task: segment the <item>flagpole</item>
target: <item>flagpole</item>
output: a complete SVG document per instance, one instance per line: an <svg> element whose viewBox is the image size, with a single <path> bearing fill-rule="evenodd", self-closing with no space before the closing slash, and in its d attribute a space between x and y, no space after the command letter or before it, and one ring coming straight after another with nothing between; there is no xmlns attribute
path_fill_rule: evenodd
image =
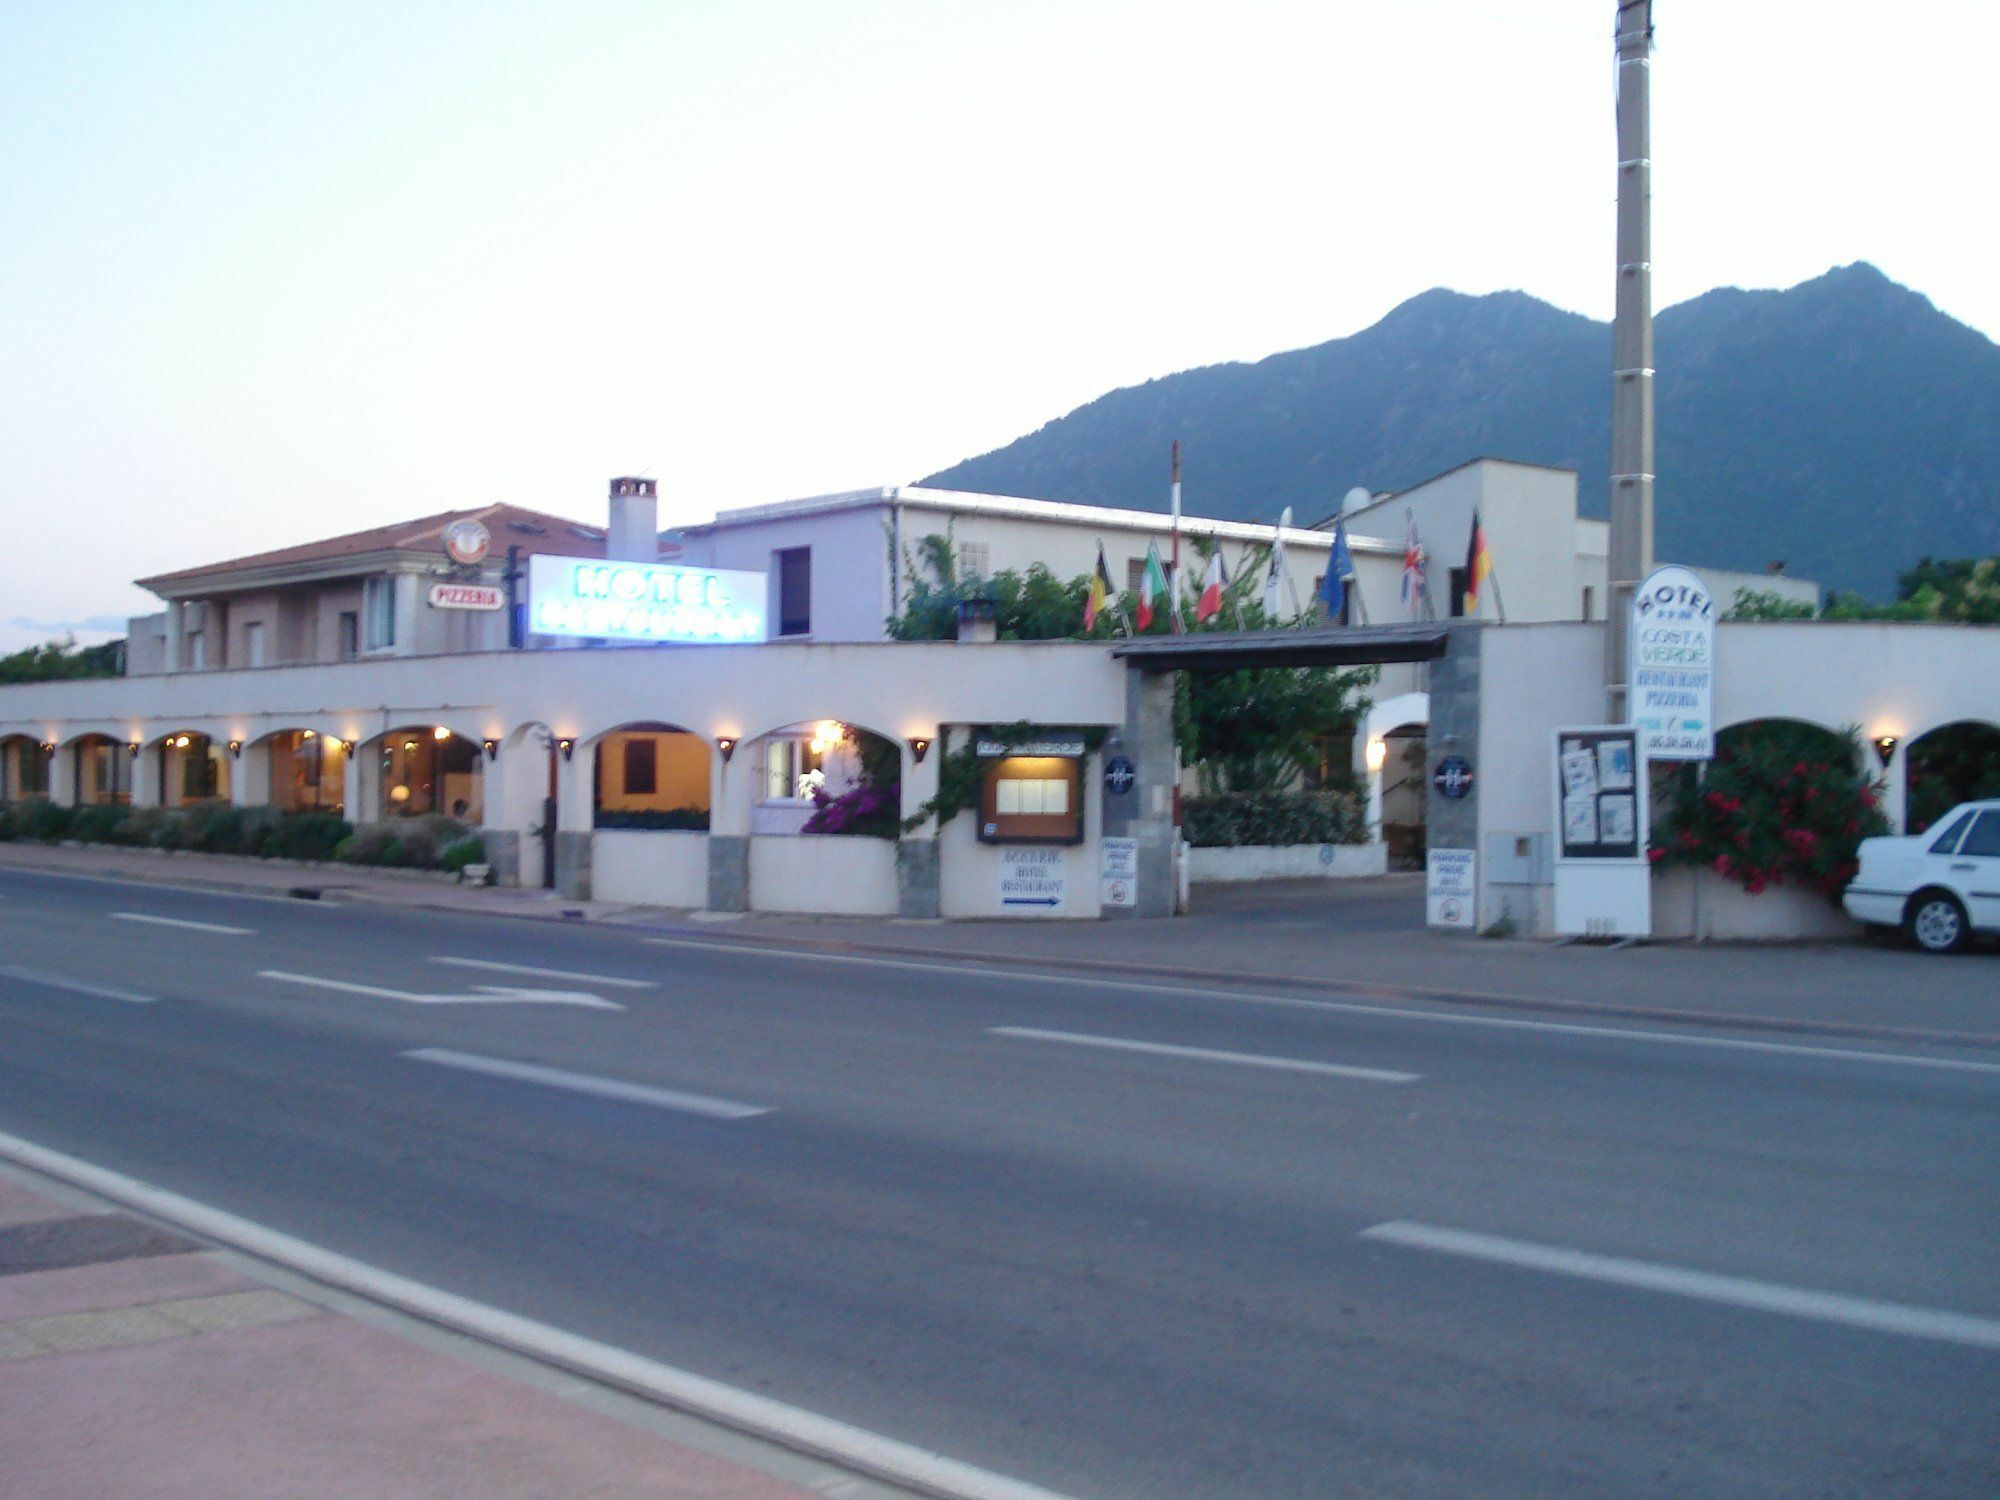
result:
<svg viewBox="0 0 2000 1500"><path fill-rule="evenodd" d="M1172 627L1177 634L1183 629L1179 584L1180 576L1181 479L1179 441L1175 439L1171 444L1170 508L1171 516L1171 557L1169 567L1169 593Z"/></svg>

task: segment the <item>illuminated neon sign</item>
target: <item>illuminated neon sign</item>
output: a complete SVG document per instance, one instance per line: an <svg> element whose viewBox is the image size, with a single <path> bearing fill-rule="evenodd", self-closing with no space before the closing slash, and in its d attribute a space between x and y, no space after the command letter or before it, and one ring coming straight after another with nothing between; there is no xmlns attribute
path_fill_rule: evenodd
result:
<svg viewBox="0 0 2000 1500"><path fill-rule="evenodd" d="M754 572L615 562L536 554L529 558L529 630L540 634L639 641L703 643L763 641L767 634L766 577Z"/></svg>

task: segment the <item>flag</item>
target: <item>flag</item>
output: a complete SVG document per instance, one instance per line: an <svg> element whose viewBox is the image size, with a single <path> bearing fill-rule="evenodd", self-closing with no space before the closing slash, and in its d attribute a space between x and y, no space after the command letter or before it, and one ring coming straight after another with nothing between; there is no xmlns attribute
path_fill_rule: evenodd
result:
<svg viewBox="0 0 2000 1500"><path fill-rule="evenodd" d="M1493 565L1485 534L1476 508L1472 518L1465 573L1464 614L1472 617L1478 611L1482 582L1493 574Z"/></svg>
<svg viewBox="0 0 2000 1500"><path fill-rule="evenodd" d="M1093 629L1099 614L1103 611L1113 592L1113 585L1106 561L1103 544L1099 541L1095 571L1091 578L1084 613L1084 629L1087 634Z"/></svg>
<svg viewBox="0 0 2000 1500"><path fill-rule="evenodd" d="M1344 517L1336 520L1335 535L1319 597L1326 605L1327 623L1340 623L1347 603L1347 580L1353 573L1353 565L1345 534Z"/></svg>
<svg viewBox="0 0 2000 1500"><path fill-rule="evenodd" d="M1408 518L1401 590L1403 600L1415 619L1425 590L1424 570L1426 557L1411 513L1406 513Z"/></svg>
<svg viewBox="0 0 2000 1500"><path fill-rule="evenodd" d="M1283 587L1290 581L1282 531L1291 523L1291 508L1286 507L1274 532L1263 594L1263 608L1268 620L1274 623L1280 618Z"/></svg>
<svg viewBox="0 0 2000 1500"><path fill-rule="evenodd" d="M1136 626L1141 631L1148 629L1155 615L1153 600L1167 595L1167 582L1156 544L1149 541L1149 547L1135 605Z"/></svg>
<svg viewBox="0 0 2000 1500"><path fill-rule="evenodd" d="M1211 554L1196 608L1196 622L1204 622L1220 613L1222 607L1223 593L1229 584L1219 542Z"/></svg>

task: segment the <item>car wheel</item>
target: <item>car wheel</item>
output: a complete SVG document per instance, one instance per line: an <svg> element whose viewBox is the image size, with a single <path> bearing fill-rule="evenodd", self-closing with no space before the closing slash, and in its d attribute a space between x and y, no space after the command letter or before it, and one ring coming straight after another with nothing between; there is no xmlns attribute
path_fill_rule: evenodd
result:
<svg viewBox="0 0 2000 1500"><path fill-rule="evenodd" d="M1905 924L1910 940L1923 951L1940 954L1955 952L1965 947L1969 939L1969 927L1965 911L1956 898L1946 892L1931 891L1920 894L1912 903Z"/></svg>

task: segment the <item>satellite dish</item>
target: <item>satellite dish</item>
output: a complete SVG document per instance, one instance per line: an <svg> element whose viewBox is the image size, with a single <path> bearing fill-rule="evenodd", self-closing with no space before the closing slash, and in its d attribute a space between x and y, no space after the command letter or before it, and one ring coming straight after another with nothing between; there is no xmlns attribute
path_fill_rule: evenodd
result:
<svg viewBox="0 0 2000 1500"><path fill-rule="evenodd" d="M1346 493L1343 499L1341 508L1344 513L1352 513L1373 503L1374 498L1370 490L1363 486L1355 486Z"/></svg>

